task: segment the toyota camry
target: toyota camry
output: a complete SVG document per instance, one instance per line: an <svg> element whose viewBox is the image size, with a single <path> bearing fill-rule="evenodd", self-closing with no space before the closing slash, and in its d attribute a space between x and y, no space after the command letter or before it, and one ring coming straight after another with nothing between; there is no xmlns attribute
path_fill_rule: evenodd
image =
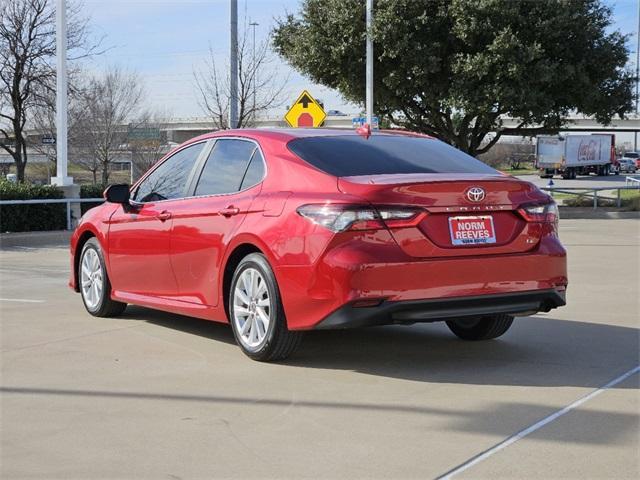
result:
<svg viewBox="0 0 640 480"><path fill-rule="evenodd" d="M567 285L566 253L558 238L558 210L552 199L530 183L499 172L476 159L432 137L404 132L318 129L264 130L239 129L211 133L191 140L169 153L134 185L111 185L105 192L106 202L83 215L71 239L71 287L79 293L89 314L102 317L121 315L128 303L230 324L239 347L251 358L264 361L284 359L298 347L303 331L442 321L463 340L489 340L505 334L517 316L531 315L564 305Z"/></svg>

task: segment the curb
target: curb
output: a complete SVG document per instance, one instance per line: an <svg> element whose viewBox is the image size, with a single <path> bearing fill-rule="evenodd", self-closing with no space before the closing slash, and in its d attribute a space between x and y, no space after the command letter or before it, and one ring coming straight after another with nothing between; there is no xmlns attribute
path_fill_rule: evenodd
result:
<svg viewBox="0 0 640 480"><path fill-rule="evenodd" d="M564 207L560 206L559 208L561 220L566 219L640 219L640 212L636 211L621 211L614 209L604 208L600 207L596 209L589 207Z"/></svg>
<svg viewBox="0 0 640 480"><path fill-rule="evenodd" d="M19 247L29 247L33 248L40 247L59 247L68 246L70 237L72 233L71 231L61 230L63 231L47 231L27 232L5 233L0 233L0 249Z"/></svg>

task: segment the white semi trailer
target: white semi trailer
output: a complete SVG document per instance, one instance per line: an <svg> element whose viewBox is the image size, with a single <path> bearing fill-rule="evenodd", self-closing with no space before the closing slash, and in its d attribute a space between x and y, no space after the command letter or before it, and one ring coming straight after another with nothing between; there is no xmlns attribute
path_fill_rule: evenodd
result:
<svg viewBox="0 0 640 480"><path fill-rule="evenodd" d="M539 170L541 178L550 178L557 174L566 179L572 179L579 175L588 175L592 173L603 176L608 174L613 170L616 163L615 152L615 136L608 134L591 134L589 135L545 136L537 136L536 153L536 166Z"/></svg>

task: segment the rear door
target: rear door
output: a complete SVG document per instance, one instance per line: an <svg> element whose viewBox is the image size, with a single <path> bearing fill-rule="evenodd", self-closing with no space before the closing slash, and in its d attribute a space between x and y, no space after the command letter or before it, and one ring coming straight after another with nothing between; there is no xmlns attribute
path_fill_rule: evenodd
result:
<svg viewBox="0 0 640 480"><path fill-rule="evenodd" d="M171 233L171 264L177 280L180 300L208 306L217 306L219 299L221 262L228 242L244 219L255 196L259 193L266 170L263 157L257 143L250 140L235 138L217 139L211 151L194 177L190 197L173 210L173 223Z"/></svg>

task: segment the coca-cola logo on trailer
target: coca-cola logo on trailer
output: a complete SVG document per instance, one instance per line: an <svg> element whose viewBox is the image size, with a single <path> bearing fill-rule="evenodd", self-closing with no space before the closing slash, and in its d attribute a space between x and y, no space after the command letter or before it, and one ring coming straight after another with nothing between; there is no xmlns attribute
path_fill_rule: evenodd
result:
<svg viewBox="0 0 640 480"><path fill-rule="evenodd" d="M578 161L581 162L593 161L596 160L597 155L599 152L599 144L594 140L584 140L580 142L578 150Z"/></svg>

